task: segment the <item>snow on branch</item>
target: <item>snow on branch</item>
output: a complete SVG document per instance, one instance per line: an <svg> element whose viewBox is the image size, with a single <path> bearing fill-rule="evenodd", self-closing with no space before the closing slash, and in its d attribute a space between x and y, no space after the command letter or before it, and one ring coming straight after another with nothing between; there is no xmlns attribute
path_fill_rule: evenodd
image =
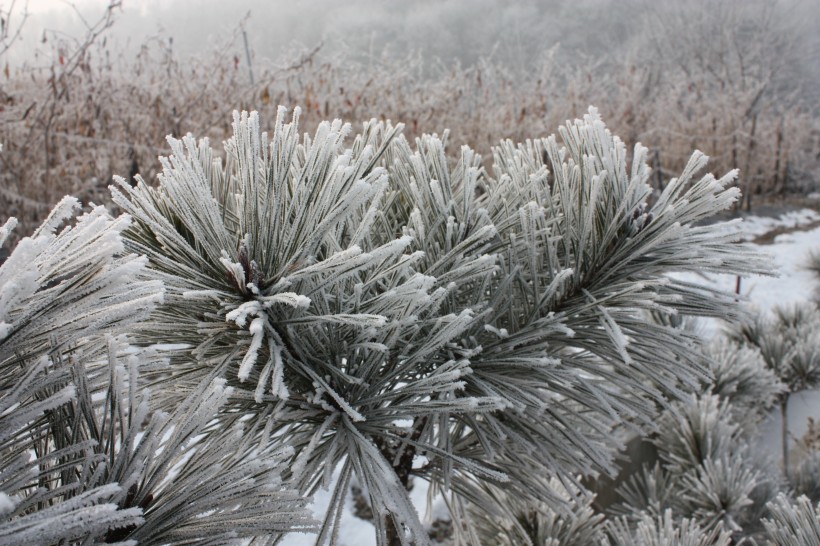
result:
<svg viewBox="0 0 820 546"><path fill-rule="evenodd" d="M221 377L233 391L218 419L221 427L250 426L259 441L291 445L298 463L290 475L301 492L331 484L333 469L342 468L332 494L332 512L338 515L352 474L367 486L381 545L423 540L405 489L413 475L454 496L453 508L492 506L488 492L475 484L485 480L524 501L550 498L554 488L533 474L556 476L570 490L580 487L578 476L614 472L612 427L626 422L651 423L658 405L682 399L712 373L692 350L692 336L645 319L651 311L732 318L740 314L735 295L677 280L669 272L768 273L769 265L737 240L737 233L697 223L731 206L739 195L729 184L737 174L700 176L708 158L696 151L683 173L658 196L651 194L646 148L638 144L630 154L621 140L610 133L595 110L559 129L559 135L520 143L504 142L492 150L493 172L483 170L480 157L465 146L450 158L443 139L425 134L412 145L391 122L369 121L358 134L340 121L321 123L313 135L298 136L299 109L289 121L280 107L272 134L262 133L257 113L235 113L233 134L221 158L206 140L170 139L172 155L163 159L159 187L120 181L112 189L115 202L135 219L126 233L126 249L146 257L149 270L166 285L165 302L137 330L138 340L181 345L158 381L175 387L157 394L170 406L208 380ZM338 521L329 515L321 537L332 537ZM512 509L493 507L514 519Z"/></svg>

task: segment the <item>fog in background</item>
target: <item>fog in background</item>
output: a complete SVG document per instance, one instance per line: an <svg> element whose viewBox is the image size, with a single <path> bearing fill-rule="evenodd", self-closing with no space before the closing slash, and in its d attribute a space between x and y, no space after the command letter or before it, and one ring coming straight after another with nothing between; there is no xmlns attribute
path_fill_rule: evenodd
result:
<svg viewBox="0 0 820 546"><path fill-rule="evenodd" d="M632 56L636 62L671 61L657 58L664 41L683 40L679 48L682 55L689 47L719 46L722 25L748 25L751 40L763 25L801 51L784 54L784 62L797 63L802 76L820 83L820 64L817 59L820 30L820 2L813 0L693 0L688 2L641 0L526 0L515 2L496 0L356 0L341 2L337 0L272 1L252 0L123 0L113 27L106 35L108 46L128 60L144 44L156 40L164 43L175 56L201 55L230 43L244 62L243 41L235 38L241 27L246 33L254 64L275 61L301 47L311 49L322 43L321 55L343 54L357 58L392 56L399 59L411 52L419 52L431 66L457 61L466 66L485 58L524 71L553 49L561 63L604 63L609 55ZM28 16L19 44L6 54L8 63L50 62L54 53L43 36L83 38L86 24L97 20L107 4L106 0L80 0L70 3L59 0L28 0ZM692 35L666 36L664 27L686 11ZM26 2L17 0L15 9L18 23ZM0 5L7 10L10 2L5 0Z"/></svg>
<svg viewBox="0 0 820 546"><path fill-rule="evenodd" d="M0 142L4 143L0 173L0 211L34 228L62 195L70 194L95 203L108 197L107 183L115 175L139 173L153 181L165 136L189 133L221 141L230 135L233 110L257 110L270 131L279 106L301 109L300 128L311 133L323 120L338 119L356 124L373 117L403 122L407 139L448 130L453 143L469 145L484 157L484 168L492 168L492 147L504 138L519 142L551 134L564 120L582 116L591 104L630 148L639 142L652 147L653 183L659 186L684 168L695 148L710 156L714 172L740 168L746 209L763 196L807 194L820 189L820 0L415 0L273 0L99 0L0 0Z"/></svg>
<svg viewBox="0 0 820 546"><path fill-rule="evenodd" d="M543 1L527 0L513 3L496 0L424 0L409 2L401 0L358 0L343 2L332 0L280 1L240 0L125 0L108 39L125 54L134 54L142 44L151 39L173 40L173 51L180 56L195 55L220 45L240 26L245 28L255 59L275 59L297 46L312 48L321 43L327 52L343 50L360 56L391 54L400 56L409 51L419 51L429 58L471 64L485 56L523 69L536 57L558 44L578 54L594 55L613 47L622 48L631 42L634 29L629 29L629 18L612 18L613 0ZM99 18L107 2L100 0L80 0L72 5L58 0L30 0L28 19L13 61L31 60L35 52L48 53L42 44L43 30L58 31L62 35L80 38L84 35L83 17L88 23Z"/></svg>

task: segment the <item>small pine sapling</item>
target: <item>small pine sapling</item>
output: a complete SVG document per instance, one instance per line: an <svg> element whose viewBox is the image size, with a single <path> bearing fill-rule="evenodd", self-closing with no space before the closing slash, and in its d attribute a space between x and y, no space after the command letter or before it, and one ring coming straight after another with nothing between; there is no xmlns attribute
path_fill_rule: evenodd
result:
<svg viewBox="0 0 820 546"><path fill-rule="evenodd" d="M820 386L820 309L813 303L797 303L790 306L776 306L772 316L761 314L749 322L741 323L732 329L728 335L736 341L756 349L760 354L767 368L775 374L785 387L779 398L781 413L782 432L781 441L782 447L783 469L786 479L790 478L790 462L789 447L792 440L789 435L788 418L789 397L794 393Z"/></svg>
<svg viewBox="0 0 820 546"><path fill-rule="evenodd" d="M691 336L644 319L648 311L729 318L738 316L733 295L666 276L672 270L740 274L767 272L769 266L738 242L738 233L695 224L737 201L733 172L720 179L699 175L708 159L696 152L679 178L671 180L652 204L645 148L639 145L629 155L623 141L611 135L595 111L559 129L561 136L520 143L504 142L494 149L492 175L482 168L480 158L467 147L448 157L445 137L424 136L411 145L392 124L371 121L350 141L348 124L322 123L314 135L298 136L298 110L289 124L281 108L271 135L261 132L257 114L236 114L224 161L214 153L207 140L169 139L173 155L164 159L158 187L117 181L113 200L135 218L126 234L128 250L146 256L152 273L166 284L166 300L136 332L144 342L179 344L168 370L152 379L160 407L177 405L181 395L210 378L222 378L234 392L217 418L222 428L242 421L261 450L273 444L293 446L295 453L287 478L303 493L332 486L329 507L317 543L336 543L346 491L353 478L368 495L379 544L429 544L428 535L406 492L412 478L428 481L431 496L440 495L453 518L457 544L466 544L482 511L514 522L517 508L493 503L494 488L525 503L562 504L550 482L532 476L552 476L573 491L580 488L580 475L614 471L612 427L625 422L648 423L668 397L682 399L710 373L691 349Z"/></svg>

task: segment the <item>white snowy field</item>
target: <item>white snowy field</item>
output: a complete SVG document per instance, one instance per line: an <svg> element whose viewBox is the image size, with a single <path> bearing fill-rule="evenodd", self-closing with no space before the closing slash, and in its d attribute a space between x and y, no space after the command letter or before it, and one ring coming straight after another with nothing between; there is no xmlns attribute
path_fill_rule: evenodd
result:
<svg viewBox="0 0 820 546"><path fill-rule="evenodd" d="M746 218L741 225L746 238L750 240L779 228L796 228L793 232L777 235L772 244L754 245L762 252L767 253L780 275L774 277L755 276L741 279L741 292L748 300L748 305L760 312L771 312L775 306L786 306L811 300L818 284L813 273L805 268L810 251L820 252L820 227L803 229L820 221L820 215L809 208L784 214L777 218L753 217ZM820 390L810 390L790 396L788 418L790 436L795 440L804 436L808 429L808 417L820 418ZM773 410L761 426L757 446L778 464L782 464L781 439L782 420L779 410ZM701 282L731 291L735 289L737 280L734 276L712 276L699 278ZM719 335L722 326L715 321L703 321L703 331L706 336Z"/></svg>
<svg viewBox="0 0 820 546"><path fill-rule="evenodd" d="M751 241L757 237L781 228L793 228L798 231L778 235L772 244L754 245L760 251L771 257L771 262L777 269L779 275L775 277L755 276L741 279L741 294L747 298L751 306L761 311L767 311L778 305L783 305L811 299L815 283L813 274L805 269L808 253L813 249L820 250L820 228L804 230L804 228L820 221L820 214L809 208L787 213L775 218L751 216L744 219L740 224L745 239ZM687 277L688 280L698 280L703 283L730 291L735 291L737 279L733 276L710 275L705 277Z"/></svg>
<svg viewBox="0 0 820 546"><path fill-rule="evenodd" d="M769 311L777 305L787 305L812 299L816 282L812 273L804 269L809 251L820 251L820 227L806 228L820 221L820 214L810 209L786 213L776 218L751 216L740 222L745 239L750 240L779 228L797 228L794 232L778 235L772 244L754 245L761 251L770 256L779 273L778 277L750 277L741 279L741 294L748 298L749 304L763 312ZM799 438L807 432L807 418L811 416L820 421L820 390L795 394L789 402L789 428L794 437ZM343 515L341 522L340 544L344 546L370 546L376 544L372 524L354 516L351 510L353 502L348 491L347 510ZM777 410L766 420L761 428L760 447L766 450L773 460L777 460L780 452L780 416ZM737 279L733 276L710 275L686 278L730 291L735 291ZM417 480L414 488L410 495L420 514L425 517L427 502L427 486ZM295 533L286 537L281 544L285 546L313 546L316 535ZM322 519L329 501L328 493L320 490L314 497L313 509L318 519ZM718 335L721 327L716 321L704 322L703 333L707 336ZM434 505L432 519L442 507Z"/></svg>
<svg viewBox="0 0 820 546"><path fill-rule="evenodd" d="M742 285L742 293L746 294L752 304L762 311L769 311L778 305L782 306L810 300L818 284L812 273L804 268L809 251L820 251L820 227L805 231L799 231L778 235L772 245L763 245L762 250L771 255L780 272L780 278L768 278L758 277L746 280ZM788 428L790 436L794 439L801 439L808 431L808 418L813 417L816 421L820 416L820 390L812 390L798 393L789 397ZM777 463L782 463L781 446L781 434L782 420L779 410L774 410L761 426L758 446L766 451ZM803 223L816 222L820 217L813 211L800 211L804 213ZM785 225L793 225L796 219L792 215Z"/></svg>

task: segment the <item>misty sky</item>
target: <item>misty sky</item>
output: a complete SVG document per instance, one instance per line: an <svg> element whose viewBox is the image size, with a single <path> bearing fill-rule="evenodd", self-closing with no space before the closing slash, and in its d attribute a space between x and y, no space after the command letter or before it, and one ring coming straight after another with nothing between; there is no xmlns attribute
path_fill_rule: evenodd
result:
<svg viewBox="0 0 820 546"><path fill-rule="evenodd" d="M820 81L820 64L817 60L820 49L820 2L812 0L539 0L123 0L113 28L106 34L106 46L114 59L132 60L141 46L149 41L160 41L178 59L197 54L207 58L214 49L226 49L244 61L245 51L237 30L244 25L255 65L278 60L293 61L294 47L311 48L323 42L320 56L343 53L342 59L375 57L398 58L416 51L446 67L455 59L467 66L485 57L514 70L526 71L557 45L556 61L566 66L598 66L613 56L656 62L647 43L646 13L657 11L656 21L665 22L664 9L677 5L693 11L682 32L682 46L703 43L712 48L720 42L690 38L706 32L712 37L721 30L688 29L688 25L715 19L711 11L741 9L752 22L768 5L786 21L779 31L797 37L800 54L793 57L812 81ZM104 0L72 0L76 10L66 0L28 0L29 15L21 38L0 62L14 66L24 62L47 67L55 60L54 36L82 38L86 34L78 11L89 23L98 20L108 2ZM0 10L7 10L11 0L0 0ZM25 0L17 0L17 21ZM49 29L49 42L42 43L44 29Z"/></svg>
<svg viewBox="0 0 820 546"><path fill-rule="evenodd" d="M590 48L601 46L607 35L625 40L629 37L614 19L606 16L604 7L613 0L525 0L517 2L498 0L290 0L123 0L123 10L118 10L116 23L110 35L113 43L127 53L133 52L150 37L173 38L175 54L184 56L206 50L226 41L250 12L245 26L255 57L259 59L276 59L286 47L298 44L311 48L323 40L327 49L343 47L362 55L379 55L386 49L394 54L414 48L447 61L455 57L468 64L487 54L524 63L527 58L545 51L560 41L563 47ZM48 51L39 44L44 28L60 31L75 37L83 36L82 21L66 1L58 0L29 0L30 17L12 61L19 61L21 55L30 56L35 50ZM75 0L74 4L88 22L98 19L107 2L103 0Z"/></svg>

